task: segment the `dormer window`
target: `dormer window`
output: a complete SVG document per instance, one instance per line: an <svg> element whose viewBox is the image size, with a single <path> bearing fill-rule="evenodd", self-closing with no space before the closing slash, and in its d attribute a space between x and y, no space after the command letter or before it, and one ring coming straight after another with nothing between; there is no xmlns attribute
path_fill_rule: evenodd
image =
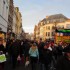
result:
<svg viewBox="0 0 70 70"><path fill-rule="evenodd" d="M49 21L46 22L49 23Z"/></svg>

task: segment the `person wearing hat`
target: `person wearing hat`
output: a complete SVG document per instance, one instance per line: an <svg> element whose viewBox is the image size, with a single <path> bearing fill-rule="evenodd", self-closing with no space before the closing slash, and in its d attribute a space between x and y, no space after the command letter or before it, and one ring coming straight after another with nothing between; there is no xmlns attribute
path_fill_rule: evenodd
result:
<svg viewBox="0 0 70 70"><path fill-rule="evenodd" d="M38 49L36 43L33 43L29 51L30 58L32 70L36 70L36 64L38 60L39 56L39 54Z"/></svg>
<svg viewBox="0 0 70 70"><path fill-rule="evenodd" d="M63 49L64 54L57 62L56 66L56 70L70 70L70 43L68 46Z"/></svg>

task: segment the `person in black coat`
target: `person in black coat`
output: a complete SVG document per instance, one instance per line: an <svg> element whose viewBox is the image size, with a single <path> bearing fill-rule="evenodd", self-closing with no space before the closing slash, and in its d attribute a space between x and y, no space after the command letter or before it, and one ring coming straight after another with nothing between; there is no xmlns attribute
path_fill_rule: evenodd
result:
<svg viewBox="0 0 70 70"><path fill-rule="evenodd" d="M29 50L31 46L29 41L26 39L23 44L24 56L24 62L26 62L26 58L30 57L29 56Z"/></svg>
<svg viewBox="0 0 70 70"><path fill-rule="evenodd" d="M42 63L43 63L43 51L45 43L41 41L43 40L41 38L39 42L38 41L38 45L39 57L39 62Z"/></svg>
<svg viewBox="0 0 70 70"><path fill-rule="evenodd" d="M62 54L63 50L62 45L58 44L58 47L56 47L57 53L57 59L61 58L63 54L63 52Z"/></svg>
<svg viewBox="0 0 70 70"><path fill-rule="evenodd" d="M17 58L19 54L19 46L20 48L19 40L17 40L13 42L12 45L11 50L12 54L11 52L12 59L12 63L13 65L12 64L14 70L16 67L17 62Z"/></svg>
<svg viewBox="0 0 70 70"><path fill-rule="evenodd" d="M68 47L65 47L63 51L64 51L64 56L61 57L57 62L56 66L56 70L70 70L70 45L66 46Z"/></svg>
<svg viewBox="0 0 70 70"><path fill-rule="evenodd" d="M49 70L49 67L51 63L52 59L52 51L50 50L48 45L45 45L44 47L43 54L44 60L43 58L44 62L44 63L46 70Z"/></svg>
<svg viewBox="0 0 70 70"><path fill-rule="evenodd" d="M3 44L3 40L1 38L0 40L0 55L3 54L5 54L5 49ZM4 70L4 64L5 62L1 63L0 64L0 70Z"/></svg>
<svg viewBox="0 0 70 70"><path fill-rule="evenodd" d="M45 46L44 41L43 43L41 38L38 42L38 48L39 54L39 58L40 70L43 70L44 68L44 59L43 54L44 44Z"/></svg>

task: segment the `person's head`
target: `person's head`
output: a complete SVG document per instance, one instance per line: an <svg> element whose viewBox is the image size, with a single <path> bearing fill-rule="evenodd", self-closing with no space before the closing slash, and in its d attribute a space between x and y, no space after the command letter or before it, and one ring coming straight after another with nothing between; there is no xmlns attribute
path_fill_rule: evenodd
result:
<svg viewBox="0 0 70 70"><path fill-rule="evenodd" d="M10 46L13 42L13 40L10 40Z"/></svg>
<svg viewBox="0 0 70 70"><path fill-rule="evenodd" d="M37 46L36 43L33 43L32 46L35 47Z"/></svg>
<svg viewBox="0 0 70 70"><path fill-rule="evenodd" d="M41 37L39 41L42 42L42 38Z"/></svg>
<svg viewBox="0 0 70 70"><path fill-rule="evenodd" d="M37 47L36 43L33 43L31 47L34 51Z"/></svg>
<svg viewBox="0 0 70 70"><path fill-rule="evenodd" d="M69 52L65 54L68 56L66 57L70 58L70 52Z"/></svg>

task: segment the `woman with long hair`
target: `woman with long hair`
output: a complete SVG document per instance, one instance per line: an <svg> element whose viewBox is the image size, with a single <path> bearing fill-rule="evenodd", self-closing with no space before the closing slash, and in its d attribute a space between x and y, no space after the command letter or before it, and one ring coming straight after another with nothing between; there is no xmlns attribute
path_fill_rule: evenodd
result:
<svg viewBox="0 0 70 70"><path fill-rule="evenodd" d="M29 52L31 63L32 70L36 70L36 64L38 60L39 56L38 48L37 47L35 43L33 43L29 51Z"/></svg>

